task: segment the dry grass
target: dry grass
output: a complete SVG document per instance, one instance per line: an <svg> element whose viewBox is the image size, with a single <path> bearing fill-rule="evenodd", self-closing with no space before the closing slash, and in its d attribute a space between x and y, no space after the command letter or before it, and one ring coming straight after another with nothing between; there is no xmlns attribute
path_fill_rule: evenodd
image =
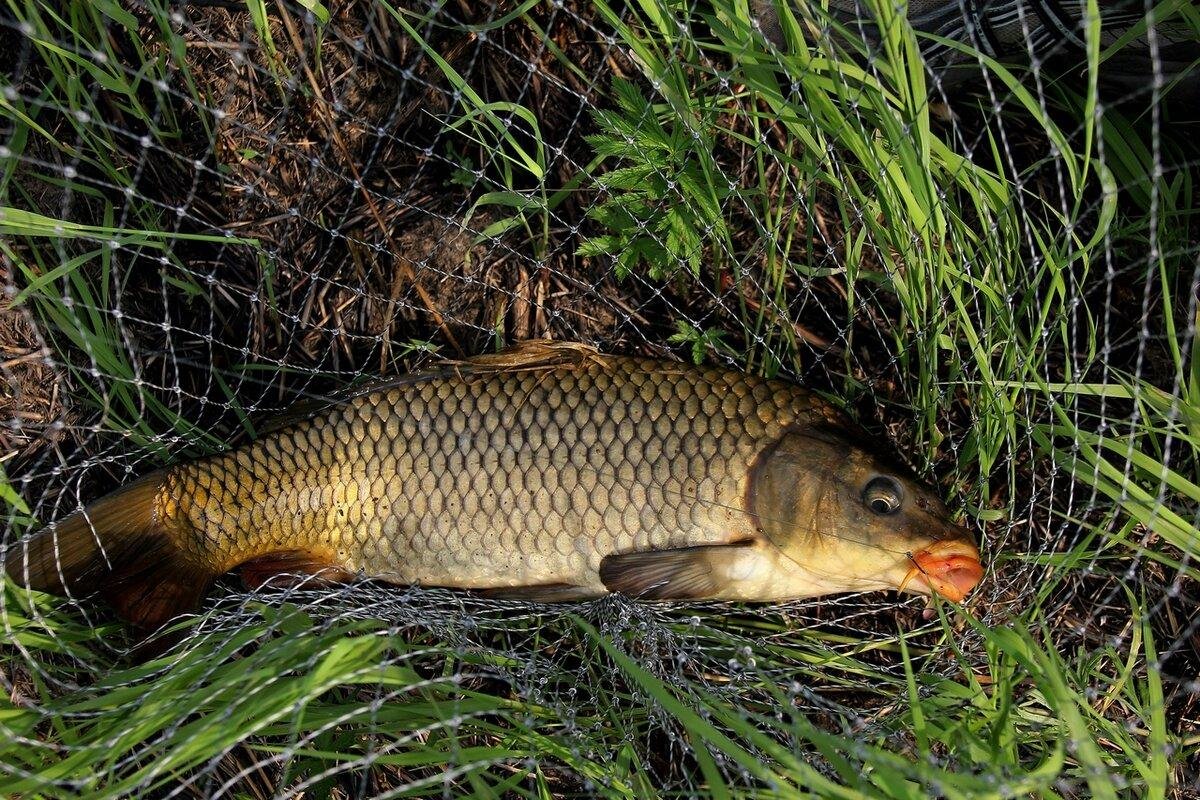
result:
<svg viewBox="0 0 1200 800"><path fill-rule="evenodd" d="M0 394L0 464L29 457L42 448L53 447L72 430L76 417L67 406L63 383L50 349L45 344L27 309L13 306L7 299L0 299L0 373L3 377L3 388ZM12 283L6 267L0 261L0 286L11 287Z"/></svg>

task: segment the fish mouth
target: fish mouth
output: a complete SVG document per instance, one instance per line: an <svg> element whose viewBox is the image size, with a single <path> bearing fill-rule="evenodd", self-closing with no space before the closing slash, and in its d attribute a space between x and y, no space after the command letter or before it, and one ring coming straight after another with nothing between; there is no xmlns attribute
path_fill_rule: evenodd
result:
<svg viewBox="0 0 1200 800"><path fill-rule="evenodd" d="M961 540L951 540L937 543L910 556L913 565L900 585L899 590L922 594L936 594L953 602L961 602L980 581L984 572L978 550L972 543Z"/></svg>

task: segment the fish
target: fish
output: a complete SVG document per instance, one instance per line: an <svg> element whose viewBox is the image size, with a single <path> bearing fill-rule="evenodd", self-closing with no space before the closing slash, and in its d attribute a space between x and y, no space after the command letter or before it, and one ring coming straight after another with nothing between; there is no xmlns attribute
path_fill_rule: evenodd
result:
<svg viewBox="0 0 1200 800"><path fill-rule="evenodd" d="M961 602L984 575L978 547L934 491L889 457L826 400L796 384L717 367L607 354L580 343L533 340L493 354L443 363L371 386L283 419L241 447L154 471L33 534L5 552L6 574L26 589L76 597L98 594L132 625L152 629L197 609L217 577L236 570L251 587L288 575L330 583L369 579L385 583L475 590L486 596L545 602L584 600L615 592L646 600L785 601L834 593L891 589Z"/></svg>

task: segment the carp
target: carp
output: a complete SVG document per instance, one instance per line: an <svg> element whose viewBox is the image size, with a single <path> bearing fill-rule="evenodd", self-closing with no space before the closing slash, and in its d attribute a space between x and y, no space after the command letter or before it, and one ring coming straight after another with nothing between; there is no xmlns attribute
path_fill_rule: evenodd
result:
<svg viewBox="0 0 1200 800"><path fill-rule="evenodd" d="M606 355L584 345L535 340L495 354L444 364L369 387L280 425L240 448L156 471L9 547L5 560L8 576L30 589L77 596L99 592L127 621L150 628L197 608L215 578L236 569L254 586L281 574L480 590L490 595L544 601L582 600L614 591L649 600L688 599L779 601L841 592L892 589L961 601L983 576L979 550L933 491L883 455L827 401L794 384L715 367Z"/></svg>

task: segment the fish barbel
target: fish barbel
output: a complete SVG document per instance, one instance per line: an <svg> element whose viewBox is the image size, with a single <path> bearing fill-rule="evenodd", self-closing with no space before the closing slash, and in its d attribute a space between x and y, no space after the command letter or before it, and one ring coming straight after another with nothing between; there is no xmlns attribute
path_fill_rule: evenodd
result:
<svg viewBox="0 0 1200 800"><path fill-rule="evenodd" d="M308 574L339 582L362 576L391 583L485 590L495 595L549 601L587 598L615 591L638 597L774 601L833 593L890 588L962 600L983 575L978 550L938 497L902 468L877 455L832 406L797 385L723 369L603 354L583 345L531 341L513 349L404 376L282 425L241 448L160 470L43 529L7 552L7 573L26 588L75 595L99 592L129 621L151 628L196 607L215 578L237 568L251 585L279 574Z"/></svg>

